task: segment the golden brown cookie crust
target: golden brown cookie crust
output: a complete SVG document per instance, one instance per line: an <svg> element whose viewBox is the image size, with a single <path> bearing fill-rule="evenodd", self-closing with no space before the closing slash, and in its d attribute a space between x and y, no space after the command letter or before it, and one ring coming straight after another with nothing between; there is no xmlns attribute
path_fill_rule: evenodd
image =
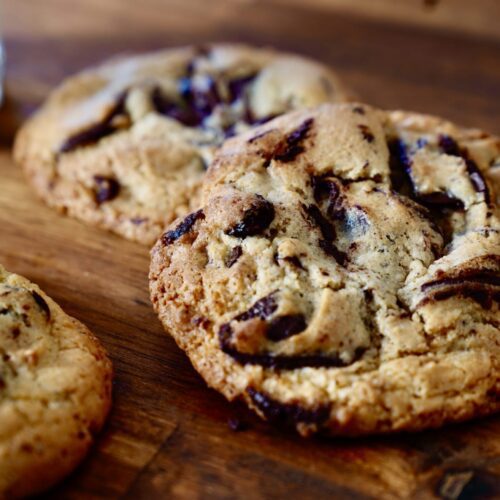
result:
<svg viewBox="0 0 500 500"><path fill-rule="evenodd" d="M151 299L163 324L208 383L229 399L242 398L264 418L293 426L301 433L360 434L429 428L498 411L500 380L499 348L500 228L494 183L489 180L490 169L500 161L499 139L476 130L465 130L441 119L412 113L382 111L359 104L339 104L291 113L226 143L209 170L203 194L203 209L173 223L153 249L150 274Z"/></svg>
<svg viewBox="0 0 500 500"><path fill-rule="evenodd" d="M151 245L170 221L197 207L199 185L215 149L229 136L242 132L260 122L290 110L349 99L349 94L332 71L319 63L294 55L234 44L216 44L207 46L170 49L144 55L111 60L98 67L89 69L67 80L53 92L41 109L19 132L15 145L15 157L39 195L49 205L91 224L105 228L132 240Z"/></svg>
<svg viewBox="0 0 500 500"><path fill-rule="evenodd" d="M98 341L84 325L69 316L37 286L21 276L9 273L0 267L0 422L0 498L11 498L29 495L46 489L73 470L85 455L102 426L110 408L112 371L111 363Z"/></svg>

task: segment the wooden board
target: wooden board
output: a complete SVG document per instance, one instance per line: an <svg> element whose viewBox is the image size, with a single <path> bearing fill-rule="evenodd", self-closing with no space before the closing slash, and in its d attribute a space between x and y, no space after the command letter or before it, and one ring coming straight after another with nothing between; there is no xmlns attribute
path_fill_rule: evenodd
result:
<svg viewBox="0 0 500 500"><path fill-rule="evenodd" d="M206 387L185 356L163 332L149 304L147 288L148 250L56 214L36 200L9 157L8 147L0 148L0 260L9 270L23 274L37 283L70 313L85 323L99 336L115 363L114 406L107 426L86 462L46 498L285 498L459 498L500 498L500 419L495 417L424 433L357 439L303 439L284 430L272 429L240 405L227 403L221 396ZM146 49L195 41L228 39L265 43L311 55L336 66L341 74L367 101L389 107L403 107L442 114L468 125L477 125L500 134L500 43L494 40L375 21L297 6L285 9L274 2L259 10L250 2L213 0L213 10L207 10L207 2L196 0L163 2L165 18L159 19L157 0L144 1L145 10L139 12L132 2L122 2L123 10L117 11L118 0L79 0L70 3L56 0L7 2L10 107L0 114L0 128L8 134L7 120L28 113L60 77L118 51ZM232 432L226 423L229 417L237 417L249 426L245 432ZM100 28L111 26L107 37ZM91 31L93 15L98 29ZM133 27L122 20L134 19Z"/></svg>

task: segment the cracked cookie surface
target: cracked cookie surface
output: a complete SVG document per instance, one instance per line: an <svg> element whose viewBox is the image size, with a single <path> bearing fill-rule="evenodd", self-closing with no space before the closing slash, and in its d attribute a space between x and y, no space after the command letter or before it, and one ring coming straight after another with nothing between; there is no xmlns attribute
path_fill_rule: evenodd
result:
<svg viewBox="0 0 500 500"><path fill-rule="evenodd" d="M149 282L152 301L166 330L170 332L206 381L229 399L243 398L260 416L277 423L292 425L301 433L359 434L428 428L492 413L499 409L500 229L494 179L491 175L500 158L499 139L476 130L463 129L438 118L411 113L383 111L357 104L324 105L312 111L297 111L225 143L207 174L203 194L203 208L186 218L176 221L153 248Z"/></svg>
<svg viewBox="0 0 500 500"><path fill-rule="evenodd" d="M188 47L114 60L70 78L54 91L40 111L21 130L15 143L15 157L40 196L51 206L87 222L115 232L127 238L149 244L154 242L169 222L197 207L199 185L216 148L226 139L290 110L314 106L321 103L348 100L348 94L334 73L323 65L299 56L240 45L215 44L202 47Z"/></svg>
<svg viewBox="0 0 500 500"><path fill-rule="evenodd" d="M0 499L24 496L46 489L71 471L83 458L103 424L110 407L112 368L105 352L95 337L80 323L67 315L35 285L23 277L9 273L0 267Z"/></svg>

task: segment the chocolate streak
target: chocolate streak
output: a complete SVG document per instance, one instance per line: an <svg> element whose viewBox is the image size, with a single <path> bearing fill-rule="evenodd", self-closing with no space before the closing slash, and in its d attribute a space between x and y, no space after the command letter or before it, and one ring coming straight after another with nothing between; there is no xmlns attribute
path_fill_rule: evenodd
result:
<svg viewBox="0 0 500 500"><path fill-rule="evenodd" d="M247 392L253 403L270 423L271 422L294 426L299 423L312 424L320 426L328 420L330 413L331 404L319 405L311 409L302 407L299 403L281 403L275 400L266 394L251 387L248 387Z"/></svg>
<svg viewBox="0 0 500 500"><path fill-rule="evenodd" d="M463 270L455 276L449 276L434 280L426 283L421 286L421 291L430 293L427 297L422 300L419 306L425 305L433 301L439 301L446 300L454 296L460 296L474 300L486 309L491 309L493 302L500 302L500 276L498 272L486 270Z"/></svg>
<svg viewBox="0 0 500 500"><path fill-rule="evenodd" d="M286 163L292 161L300 154L304 151L303 141L307 138L314 121L313 118L309 118L302 123L297 129L287 136L284 143L280 144L276 151L272 154L272 159Z"/></svg>
<svg viewBox="0 0 500 500"><path fill-rule="evenodd" d="M357 349L353 361L345 362L339 357L335 355L324 356L320 354L292 356L273 355L266 353L253 354L240 352L230 343L233 332L230 323L224 323L219 330L219 341L222 351L229 355L239 363L244 364L258 365L279 370L291 370L306 367L340 367L349 365L360 357L366 349ZM277 316L266 325L266 337L273 341L283 340L301 332L306 328L305 318L300 314ZM254 318L265 320L271 316L278 308L275 291L254 303L250 309L236 316L232 321L244 321Z"/></svg>
<svg viewBox="0 0 500 500"><path fill-rule="evenodd" d="M256 195L255 199L250 207L244 213L241 221L224 232L228 235L241 238L245 238L249 236L254 236L262 233L273 222L275 215L275 210L273 204L260 195Z"/></svg>
<svg viewBox="0 0 500 500"><path fill-rule="evenodd" d="M115 118L120 115L126 113L125 104L127 93L124 92L118 96L115 104L103 119L101 122L92 125L86 129L71 136L60 146L59 153L66 153L78 148L92 144L109 135L113 134L117 129L112 123Z"/></svg>
<svg viewBox="0 0 500 500"><path fill-rule="evenodd" d="M162 243L165 245L169 245L191 230L197 221L205 219L204 211L201 209L189 215L173 230L167 231L162 237Z"/></svg>

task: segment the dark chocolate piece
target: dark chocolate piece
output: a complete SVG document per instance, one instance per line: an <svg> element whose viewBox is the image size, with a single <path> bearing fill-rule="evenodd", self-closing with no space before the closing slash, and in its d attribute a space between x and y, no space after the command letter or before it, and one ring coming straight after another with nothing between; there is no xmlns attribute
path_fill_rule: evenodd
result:
<svg viewBox="0 0 500 500"><path fill-rule="evenodd" d="M421 286L421 292L430 292L429 296L425 298L420 302L419 306L425 305L433 301L437 301L446 300L454 296L460 296L471 299L477 302L485 309L490 309L493 302L498 302L500 299L500 276L498 272L487 270L473 270L467 269L460 272L455 276L448 277L444 276L426 283Z"/></svg>
<svg viewBox="0 0 500 500"><path fill-rule="evenodd" d="M78 148L92 144L109 135L113 134L117 129L112 123L115 118L121 114L125 114L125 103L127 92L124 92L118 96L115 104L112 108L102 120L101 122L92 125L86 129L71 136L60 146L59 153L66 153Z"/></svg>
<svg viewBox="0 0 500 500"><path fill-rule="evenodd" d="M36 303L46 316L48 321L51 319L51 312L49 307L47 303L43 297L38 293L37 292L32 290L31 294Z"/></svg>
<svg viewBox="0 0 500 500"><path fill-rule="evenodd" d="M295 314L291 315L286 315L274 317L267 326L266 334L267 338L275 342L289 338L305 330L307 325L304 316L301 314Z"/></svg>
<svg viewBox="0 0 500 500"><path fill-rule="evenodd" d="M176 120L186 126L193 127L199 126L201 123L201 118L192 108L185 103L177 103L165 97L159 88L154 88L152 95L152 102L154 107L157 112Z"/></svg>
<svg viewBox="0 0 500 500"><path fill-rule="evenodd" d="M281 403L273 399L265 393L258 391L251 387L248 387L247 392L253 403L263 414L270 422L294 426L300 423L313 424L320 426L328 420L330 413L330 404L320 405L314 408L305 408L297 403Z"/></svg>
<svg viewBox="0 0 500 500"><path fill-rule="evenodd" d="M367 142L372 143L375 139L375 137L370 129L367 125L361 124L358 127L363 137Z"/></svg>
<svg viewBox="0 0 500 500"><path fill-rule="evenodd" d="M409 194L413 192L413 185L410 177L411 161L408 155L406 146L402 140L399 139L395 139L388 142L390 174L391 182L393 189L400 193Z"/></svg>
<svg viewBox="0 0 500 500"><path fill-rule="evenodd" d="M266 229L267 229L274 219L275 215L275 210L273 204L260 195L256 195L255 199L252 203L251 207L246 210L241 221L231 228L225 231L226 234L234 237L245 238L249 236L254 236L262 233Z"/></svg>
<svg viewBox="0 0 500 500"><path fill-rule="evenodd" d="M282 260L289 263L294 266L303 270L305 269L300 260L297 256L289 256L285 257L278 257L279 260Z"/></svg>
<svg viewBox="0 0 500 500"><path fill-rule="evenodd" d="M254 73L249 75L232 80L228 82L229 98L229 102L232 103L241 98L242 98L249 84L251 84L256 77L258 73Z"/></svg>
<svg viewBox="0 0 500 500"><path fill-rule="evenodd" d="M317 206L312 204L308 206L302 204L302 207L311 223L319 227L322 237L319 241L319 246L324 252L332 257L341 265L345 265L347 258L346 254L337 249L335 245L331 242L336 236L334 227L323 215Z"/></svg>
<svg viewBox="0 0 500 500"><path fill-rule="evenodd" d="M490 194L486 182L482 173L475 162L470 157L467 151L459 147L458 143L451 137L447 135L441 135L438 142L441 149L445 154L462 158L466 164L466 169L476 192L483 193L485 198L485 203L490 204Z"/></svg>
<svg viewBox="0 0 500 500"><path fill-rule="evenodd" d="M242 248L239 244L238 246L233 247L231 251L228 255L226 259L225 263L228 268L232 267L237 261L242 254Z"/></svg>
<svg viewBox="0 0 500 500"><path fill-rule="evenodd" d="M202 209L197 211L190 214L173 230L167 231L162 237L162 241L164 245L168 245L172 243L191 230L196 222L199 220L205 220L205 215Z"/></svg>
<svg viewBox="0 0 500 500"><path fill-rule="evenodd" d="M97 175L95 175L94 178L95 183L94 194L95 201L99 204L110 201L114 199L119 195L120 189L120 184L115 179L108 177Z"/></svg>
<svg viewBox="0 0 500 500"><path fill-rule="evenodd" d="M424 205L430 208L446 208L456 210L464 210L464 203L459 199L451 195L444 192L434 192L432 193L416 193L414 196L415 201Z"/></svg>
<svg viewBox="0 0 500 500"><path fill-rule="evenodd" d="M275 297L276 291L255 302L247 311L237 315L234 319L238 321L245 321L253 318L258 317L263 320L267 318L273 314L276 310L278 306Z"/></svg>
<svg viewBox="0 0 500 500"><path fill-rule="evenodd" d="M285 142L281 144L273 154L272 159L286 163L292 161L300 154L304 151L303 142L308 136L310 130L314 122L313 118L309 118L302 123L298 128L286 137Z"/></svg>

